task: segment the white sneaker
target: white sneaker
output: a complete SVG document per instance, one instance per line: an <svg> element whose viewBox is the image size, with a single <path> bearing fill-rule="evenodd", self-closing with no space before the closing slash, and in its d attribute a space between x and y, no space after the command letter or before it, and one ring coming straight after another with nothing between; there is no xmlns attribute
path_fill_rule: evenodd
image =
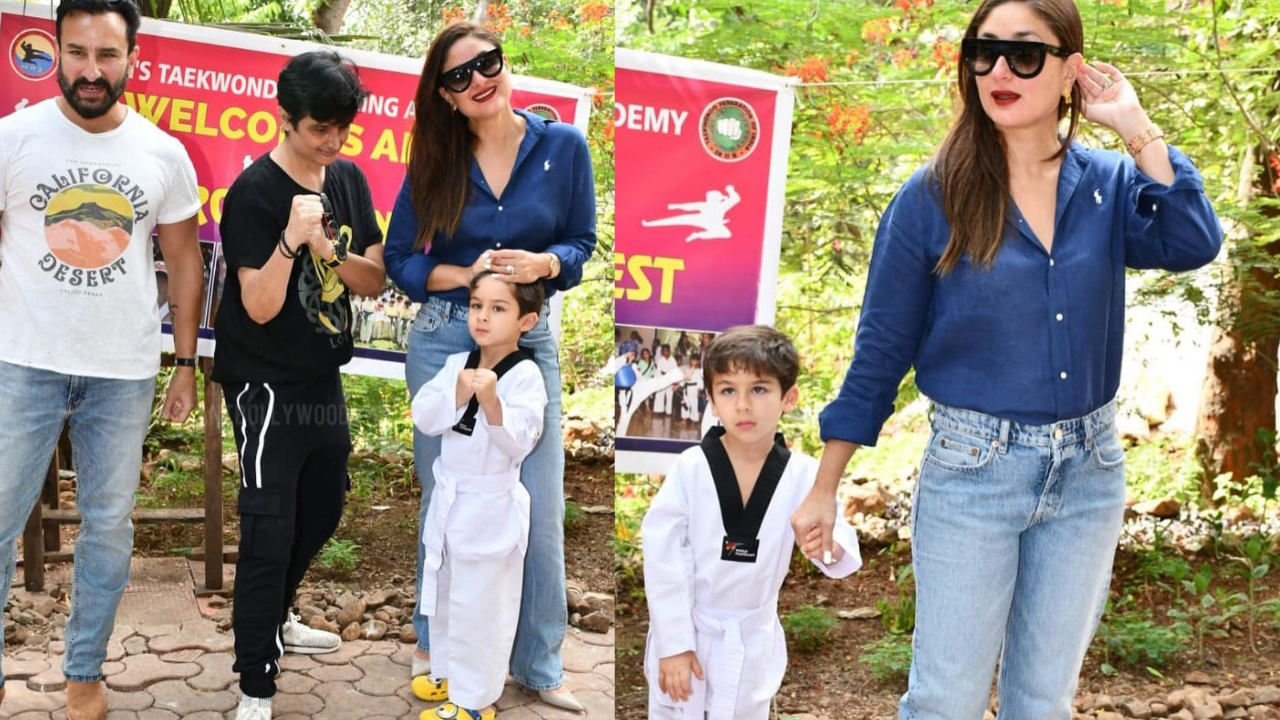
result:
<svg viewBox="0 0 1280 720"><path fill-rule="evenodd" d="M272 717L271 698L254 698L247 696L242 696L239 706L237 710L236 720L271 720Z"/></svg>
<svg viewBox="0 0 1280 720"><path fill-rule="evenodd" d="M335 652L341 645L341 639L337 634L312 628L301 623L299 616L290 610L282 627L284 651L301 654L325 654Z"/></svg>

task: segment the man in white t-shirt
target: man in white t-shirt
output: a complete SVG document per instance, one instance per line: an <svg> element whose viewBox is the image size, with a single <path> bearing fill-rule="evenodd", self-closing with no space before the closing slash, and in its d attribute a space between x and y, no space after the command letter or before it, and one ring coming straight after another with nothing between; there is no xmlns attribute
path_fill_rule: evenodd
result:
<svg viewBox="0 0 1280 720"><path fill-rule="evenodd" d="M0 119L0 591L6 599L13 574L15 541L39 495L48 463L64 422L68 424L77 471L77 504L83 518L75 550L75 567L64 664L68 720L101 720L108 706L101 671L119 602L128 580L133 531L130 519L159 366L161 342L150 236L156 229L169 274L178 364L161 411L169 421L183 422L196 403L194 368L202 278L196 215L200 206L194 169L181 144L119 102L137 53L138 10L130 0L62 0L56 12L60 63L57 77L63 94Z"/></svg>

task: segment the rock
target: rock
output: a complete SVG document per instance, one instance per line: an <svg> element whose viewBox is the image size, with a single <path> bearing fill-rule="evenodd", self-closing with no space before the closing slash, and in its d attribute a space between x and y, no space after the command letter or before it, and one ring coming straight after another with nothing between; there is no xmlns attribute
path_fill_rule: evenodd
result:
<svg viewBox="0 0 1280 720"><path fill-rule="evenodd" d="M1129 698L1118 703L1118 709L1127 717L1136 720L1147 720L1152 716L1153 712L1151 706L1145 701L1134 698Z"/></svg>
<svg viewBox="0 0 1280 720"><path fill-rule="evenodd" d="M846 517L859 513L870 516L881 515L887 508L887 503L891 498L878 480L851 486L846 489L843 505L844 513Z"/></svg>
<svg viewBox="0 0 1280 720"><path fill-rule="evenodd" d="M207 600L208 606L212 608L221 608L226 606L229 602L226 597L219 595L212 595Z"/></svg>
<svg viewBox="0 0 1280 720"><path fill-rule="evenodd" d="M411 623L406 623L400 627L399 634L399 639L401 643L409 644L417 642L417 637L415 629Z"/></svg>
<svg viewBox="0 0 1280 720"><path fill-rule="evenodd" d="M392 622L392 617L384 610L380 609L373 614L373 620L376 621L381 622L389 626Z"/></svg>
<svg viewBox="0 0 1280 720"><path fill-rule="evenodd" d="M851 620L861 620L874 619L880 617L881 612L873 607L865 606L848 610L838 610L836 614L838 618Z"/></svg>
<svg viewBox="0 0 1280 720"><path fill-rule="evenodd" d="M1097 714L1097 720L1126 720L1123 716L1118 713L1110 711L1104 711Z"/></svg>
<svg viewBox="0 0 1280 720"><path fill-rule="evenodd" d="M569 615L569 624L577 627L581 621L582 616L580 613L574 612Z"/></svg>
<svg viewBox="0 0 1280 720"><path fill-rule="evenodd" d="M1209 701L1201 705L1193 706L1192 711L1194 720L1223 720L1224 714L1222 706L1213 701Z"/></svg>
<svg viewBox="0 0 1280 720"><path fill-rule="evenodd" d="M1122 441L1139 442L1149 440L1151 435L1150 425L1145 419L1131 414L1125 413L1117 417L1116 422L1117 431Z"/></svg>
<svg viewBox="0 0 1280 720"><path fill-rule="evenodd" d="M566 417L561 424L565 444L574 442L587 443L594 443L599 434L597 429L590 421L574 417Z"/></svg>
<svg viewBox="0 0 1280 720"><path fill-rule="evenodd" d="M607 615L602 612L598 611L584 616L579 620L578 626L587 631L604 634L608 632L613 623L613 617L611 614Z"/></svg>
<svg viewBox="0 0 1280 720"><path fill-rule="evenodd" d="M1094 709L1096 700L1093 695L1089 694L1082 697L1076 702L1076 710L1081 713L1086 714L1090 713Z"/></svg>
<svg viewBox="0 0 1280 720"><path fill-rule="evenodd" d="M1160 518L1177 518L1181 510L1181 503L1175 499L1171 498L1165 498L1158 500L1153 500L1137 503L1133 506L1133 510L1140 515L1145 515Z"/></svg>
<svg viewBox="0 0 1280 720"><path fill-rule="evenodd" d="M1227 695L1218 696L1215 700L1225 709L1248 707L1251 703L1249 694L1242 690L1237 690Z"/></svg>
<svg viewBox="0 0 1280 720"><path fill-rule="evenodd" d="M341 638L345 641L350 642L359 639L361 635L361 625L354 621L344 626L341 632Z"/></svg>
<svg viewBox="0 0 1280 720"><path fill-rule="evenodd" d="M51 616L57 607L58 603L55 598L45 595L41 595L34 599L30 610L41 618L47 618Z"/></svg>
<svg viewBox="0 0 1280 720"><path fill-rule="evenodd" d="M344 628L352 624L357 624L361 622L366 611L367 607L363 598L349 598L343 603L339 604L340 609L335 617L335 621Z"/></svg>
<svg viewBox="0 0 1280 720"><path fill-rule="evenodd" d="M1164 717L1168 715L1169 709L1168 705L1162 702L1154 701L1150 703L1150 710L1153 717Z"/></svg>
<svg viewBox="0 0 1280 720"><path fill-rule="evenodd" d="M1248 717L1248 713L1246 709L1242 707L1233 707L1229 709L1226 709L1223 716L1224 720L1241 720Z"/></svg>
<svg viewBox="0 0 1280 720"><path fill-rule="evenodd" d="M387 632L388 628L386 623L377 619L373 619L366 622L361 628L360 637L367 640L377 641L383 639Z"/></svg>
<svg viewBox="0 0 1280 720"><path fill-rule="evenodd" d="M1094 709L1105 711L1113 711L1116 707L1115 703L1110 695L1104 694L1098 694L1095 699Z"/></svg>
<svg viewBox="0 0 1280 720"><path fill-rule="evenodd" d="M1185 708L1182 708L1169 716L1170 720L1195 720L1194 716L1191 711Z"/></svg>
<svg viewBox="0 0 1280 720"><path fill-rule="evenodd" d="M578 611L585 615L592 613L599 612L612 617L614 614L614 596L610 594L592 592L588 592L583 597L583 608Z"/></svg>
<svg viewBox="0 0 1280 720"><path fill-rule="evenodd" d="M1272 687L1264 687L1252 698L1252 705L1280 705L1280 688Z"/></svg>
<svg viewBox="0 0 1280 720"><path fill-rule="evenodd" d="M305 623L311 628L336 634L340 632L341 628L335 623L329 620L322 614L315 614Z"/></svg>
<svg viewBox="0 0 1280 720"><path fill-rule="evenodd" d="M323 608L310 604L299 606L299 615L303 623L309 623L313 617L326 617Z"/></svg>
<svg viewBox="0 0 1280 720"><path fill-rule="evenodd" d="M1256 521L1257 517L1251 509L1243 505L1232 505L1223 509L1223 519L1226 525L1231 526L1239 525L1242 523Z"/></svg>
<svg viewBox="0 0 1280 720"><path fill-rule="evenodd" d="M1270 705L1260 705L1248 707L1248 714L1251 720L1280 720L1280 711Z"/></svg>
<svg viewBox="0 0 1280 720"><path fill-rule="evenodd" d="M366 610L374 610L395 602L399 597L399 591L395 589L382 589L373 591L365 595Z"/></svg>
<svg viewBox="0 0 1280 720"><path fill-rule="evenodd" d="M1209 685L1213 684L1213 680L1208 674L1201 671L1194 671L1187 674L1184 680L1186 684Z"/></svg>
<svg viewBox="0 0 1280 720"><path fill-rule="evenodd" d="M582 612L584 609L586 591L574 581L568 581L566 585L566 594L567 606L570 613L578 612Z"/></svg>

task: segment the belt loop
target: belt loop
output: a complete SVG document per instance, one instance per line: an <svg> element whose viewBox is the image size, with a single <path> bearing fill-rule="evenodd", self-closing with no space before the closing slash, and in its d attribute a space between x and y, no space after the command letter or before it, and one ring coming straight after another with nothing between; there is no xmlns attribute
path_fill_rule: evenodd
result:
<svg viewBox="0 0 1280 720"><path fill-rule="evenodd" d="M1007 453L1009 443L1010 429L1011 424L1009 420L1001 418L999 432L999 452L1002 454Z"/></svg>
<svg viewBox="0 0 1280 720"><path fill-rule="evenodd" d="M934 421L936 409L936 403L930 402L928 407L927 416L928 421L932 429Z"/></svg>
<svg viewBox="0 0 1280 720"><path fill-rule="evenodd" d="M1098 419L1094 413L1085 418L1084 426L1086 439L1085 445L1087 449L1092 449L1094 445L1096 430Z"/></svg>

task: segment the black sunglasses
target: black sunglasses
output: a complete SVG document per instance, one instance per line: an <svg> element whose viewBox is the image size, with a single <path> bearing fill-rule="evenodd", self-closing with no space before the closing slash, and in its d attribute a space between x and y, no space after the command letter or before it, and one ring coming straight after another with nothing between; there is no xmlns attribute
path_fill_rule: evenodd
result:
<svg viewBox="0 0 1280 720"><path fill-rule="evenodd" d="M469 61L444 72L440 76L441 85L450 92L455 94L465 92L470 85L473 71L478 71L484 78L492 78L496 76L502 71L504 64L502 50L496 48L480 55Z"/></svg>
<svg viewBox="0 0 1280 720"><path fill-rule="evenodd" d="M326 194L322 192L320 196L322 207L322 227L328 240L332 241L336 241L338 236L338 231L333 218L333 207L329 199Z"/></svg>
<svg viewBox="0 0 1280 720"><path fill-rule="evenodd" d="M974 76L985 76L993 70L999 57L1004 57L1012 73L1019 78L1028 79L1036 77L1043 69L1047 53L1062 58L1068 58L1072 54L1070 50L1041 42L987 39L983 38L967 38L962 41L962 58Z"/></svg>

